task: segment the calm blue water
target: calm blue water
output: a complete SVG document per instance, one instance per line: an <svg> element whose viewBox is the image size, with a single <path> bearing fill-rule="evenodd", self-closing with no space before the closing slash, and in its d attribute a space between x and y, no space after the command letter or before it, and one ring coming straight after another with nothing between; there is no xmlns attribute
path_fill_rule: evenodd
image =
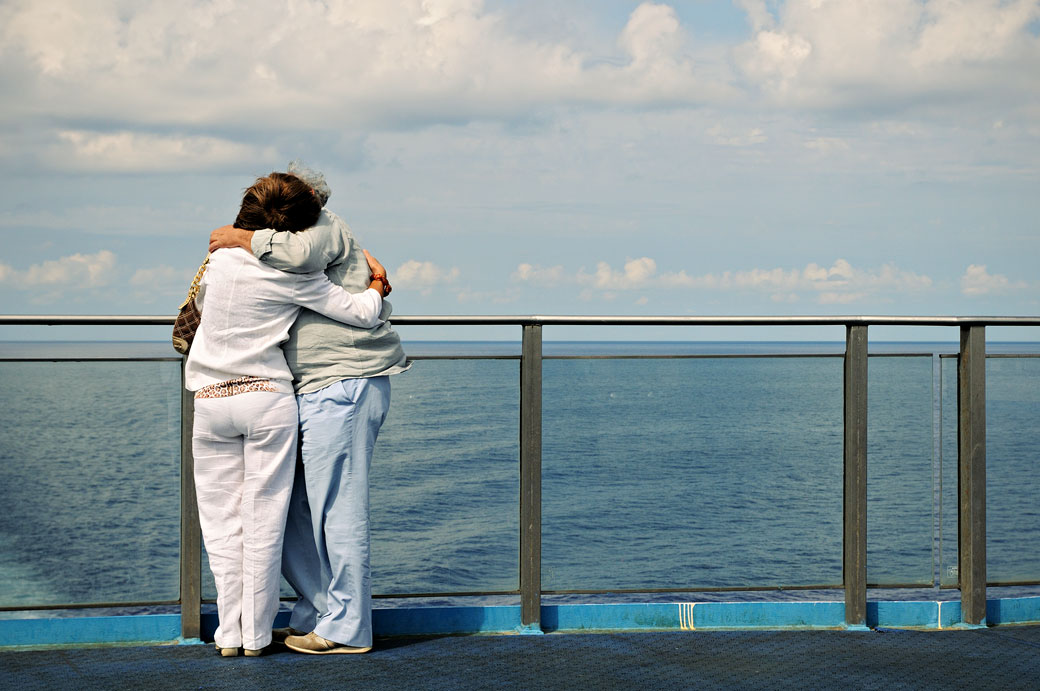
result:
<svg viewBox="0 0 1040 691"><path fill-rule="evenodd" d="M842 379L841 343L546 343L543 376L543 588L551 590L836 586L841 583ZM174 601L178 595L179 361L0 362L0 606L89 602ZM393 379L393 404L376 449L372 485L374 582L378 593L493 592L518 588L518 360L419 360L410 372ZM873 344L869 370L868 582L889 586L930 586L956 581L956 489L955 362L932 354L956 352L956 344ZM987 361L989 579L994 582L1040 581L1040 434L1040 359L998 359ZM48 344L0 344L0 358L170 357L166 344ZM406 343L410 355L517 355L517 343ZM566 359L573 355L663 354L784 355L800 357L649 359ZM987 344L989 353L1040 353L1040 344Z"/></svg>

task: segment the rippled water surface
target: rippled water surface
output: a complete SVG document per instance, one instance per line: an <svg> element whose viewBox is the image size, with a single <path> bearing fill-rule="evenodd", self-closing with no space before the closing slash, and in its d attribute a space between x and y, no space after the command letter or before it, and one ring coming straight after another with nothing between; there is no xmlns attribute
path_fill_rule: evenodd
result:
<svg viewBox="0 0 1040 691"><path fill-rule="evenodd" d="M841 344L744 344L546 343L543 378L543 587L548 591L834 586L842 582L842 377ZM0 366L0 606L177 600L178 595L180 362L5 362ZM470 360L419 360L410 372L393 379L392 408L376 449L372 473L373 577L377 593L502 592L518 588L519 515L519 365L516 359ZM888 586L927 586L956 582L956 360L932 355L957 349L948 344L883 344L869 363L868 582ZM999 359L987 363L988 567L991 582L1040 581L1040 359ZM518 344L412 344L411 355L518 355ZM52 357L84 352L74 344L4 344L3 357ZM662 359L569 359L577 354L665 354L757 356ZM154 345L122 344L120 355L163 355ZM989 352L1040 352L1036 344L992 345ZM94 347L103 358L115 351Z"/></svg>

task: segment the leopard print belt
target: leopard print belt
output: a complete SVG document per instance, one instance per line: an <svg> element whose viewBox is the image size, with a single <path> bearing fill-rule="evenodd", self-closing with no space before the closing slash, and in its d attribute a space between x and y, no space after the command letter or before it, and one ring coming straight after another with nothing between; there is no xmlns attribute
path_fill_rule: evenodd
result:
<svg viewBox="0 0 1040 691"><path fill-rule="evenodd" d="M269 379L247 376L222 382L204 387L195 392L194 398L221 398L249 392L279 392Z"/></svg>

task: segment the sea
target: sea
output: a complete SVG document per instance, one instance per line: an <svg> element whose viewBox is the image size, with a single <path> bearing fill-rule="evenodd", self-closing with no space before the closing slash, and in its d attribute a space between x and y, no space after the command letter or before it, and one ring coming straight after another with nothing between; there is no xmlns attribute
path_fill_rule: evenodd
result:
<svg viewBox="0 0 1040 691"><path fill-rule="evenodd" d="M573 601L606 592L664 593L828 590L842 584L843 342L553 342L544 343L542 423L542 586L547 596ZM0 344L0 605L6 618L33 608L80 604L173 603L178 597L181 367L167 343L4 342ZM406 342L414 367L392 379L392 405L375 449L371 484L373 584L383 604L418 593L440 602L513 593L519 588L519 342ZM868 580L871 598L883 598L888 589L940 592L957 584L956 343L871 343L868 370ZM1003 586L1040 582L1040 343L987 343L987 566L989 582ZM216 597L208 566L204 575L204 598Z"/></svg>

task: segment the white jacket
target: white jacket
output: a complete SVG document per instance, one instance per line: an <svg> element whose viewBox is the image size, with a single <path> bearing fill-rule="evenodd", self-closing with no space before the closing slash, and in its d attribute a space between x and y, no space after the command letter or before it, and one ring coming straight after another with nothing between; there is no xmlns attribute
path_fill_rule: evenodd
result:
<svg viewBox="0 0 1040 691"><path fill-rule="evenodd" d="M202 310L202 320L189 353L185 368L186 389L195 391L206 386L246 376L268 379L281 391L292 392L292 375L280 347L288 338L288 333L302 306L343 323L368 329L381 324L382 296L373 288L354 295L334 284L321 272L294 274L268 267L242 248L218 250L212 254L196 301Z"/></svg>

